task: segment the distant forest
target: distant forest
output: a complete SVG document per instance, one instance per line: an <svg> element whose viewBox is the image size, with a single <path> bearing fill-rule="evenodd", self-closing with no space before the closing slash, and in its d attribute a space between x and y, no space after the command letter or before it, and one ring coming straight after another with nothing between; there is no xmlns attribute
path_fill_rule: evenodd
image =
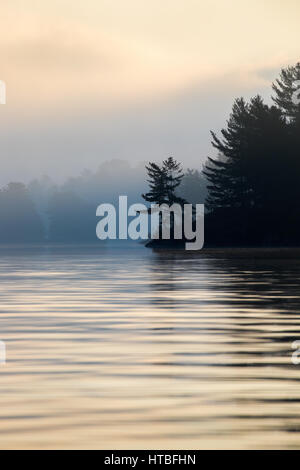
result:
<svg viewBox="0 0 300 470"><path fill-rule="evenodd" d="M56 185L46 176L27 185L20 183L10 183L0 191L0 242L6 243L41 242L45 241L71 243L100 242L96 237L96 227L98 220L96 213L97 206L103 202L118 205L119 195L127 195L129 204L142 201L142 194L147 188L145 164L140 165L134 168L127 161L113 160L100 165L97 171L93 172L85 170L80 176L68 180L61 186ZM180 192L182 196L193 203L204 202L207 194L206 189L206 183L200 171L188 169L185 173L180 186Z"/></svg>
<svg viewBox="0 0 300 470"><path fill-rule="evenodd" d="M299 203L300 199L300 98L300 62L296 66L283 69L279 77L273 84L273 105L267 105L259 95L247 102L242 98L235 100L229 120L219 136L212 132L212 144L216 156L208 158L204 165L199 164L199 169L185 169L176 190L178 198L193 204L206 204L205 236L206 244L221 246L252 245L264 246L275 245L299 245L300 239ZM128 195L128 203L142 202L142 195L148 190L145 163L133 168L127 161L113 160L104 163L94 172L86 170L79 176L68 180L59 187L46 176L25 185L19 182L13 182L0 190L0 243L49 242L79 243L96 242L96 207L103 202L117 204L119 195Z"/></svg>

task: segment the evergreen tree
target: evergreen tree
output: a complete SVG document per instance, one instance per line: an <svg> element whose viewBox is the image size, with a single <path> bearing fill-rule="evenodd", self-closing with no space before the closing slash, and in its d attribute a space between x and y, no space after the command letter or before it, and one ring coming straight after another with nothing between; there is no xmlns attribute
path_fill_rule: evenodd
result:
<svg viewBox="0 0 300 470"><path fill-rule="evenodd" d="M165 173L166 177L166 182L167 196L168 204L171 205L175 203L183 205L185 201L177 194L177 189L180 185L183 177L183 173L182 168L180 163L173 159L173 157L169 157L168 159L163 161L163 169Z"/></svg>
<svg viewBox="0 0 300 470"><path fill-rule="evenodd" d="M273 90L275 93L273 100L286 118L288 133L288 141L284 150L283 163L281 170L281 187L283 190L280 195L285 202L285 211L298 212L298 204L300 197L300 188L299 184L300 176L300 61L295 66L291 66L281 70L280 76L273 85Z"/></svg>
<svg viewBox="0 0 300 470"><path fill-rule="evenodd" d="M147 193L141 195L147 202L159 204L160 205L167 202L167 176L165 168L163 166L161 167L155 163L148 162L150 164L146 165L146 169L148 176L147 181L151 190Z"/></svg>
<svg viewBox="0 0 300 470"><path fill-rule="evenodd" d="M223 139L219 139L213 132L213 145L219 152L220 156L216 159L209 158L204 170L204 174L208 180L208 189L209 193L207 201L208 209L213 210L220 208L238 208L246 211L253 208L258 209L280 202L285 196L277 190L290 173L289 160L288 129L281 111L274 106L270 107L265 104L259 95L247 103L242 99L236 100L226 129L222 130Z"/></svg>
<svg viewBox="0 0 300 470"><path fill-rule="evenodd" d="M249 154L248 140L250 117L249 105L242 98L236 100L233 106L232 112L226 128L221 131L223 139L217 137L213 131L211 134L213 139L211 144L219 151L219 157L216 159L209 157L203 172L208 181L208 191L207 206L209 210L214 210L221 207L244 207L247 203L247 194L249 194L249 188L247 178L247 165Z"/></svg>
<svg viewBox="0 0 300 470"><path fill-rule="evenodd" d="M147 202L155 203L160 205L165 203L166 204L171 205L175 203L183 204L185 201L175 193L181 182L183 175L181 164L179 163L170 156L168 159L164 160L161 166L150 162L146 167L148 175L147 183L149 183L150 191L142 196Z"/></svg>
<svg viewBox="0 0 300 470"><path fill-rule="evenodd" d="M272 87L275 94L273 100L276 104L284 113L287 118L292 120L299 119L300 113L300 62L293 66L288 67L281 70L280 77L273 83Z"/></svg>
<svg viewBox="0 0 300 470"><path fill-rule="evenodd" d="M297 232L298 218L296 209L300 195L299 185L300 171L300 164L291 129L291 124L285 117L282 110L274 106L267 106L260 97L256 96L247 103L242 99L236 100L226 129L222 129L222 138L217 137L213 132L213 145L219 152L219 158L209 158L204 170L204 174L208 181L208 192L207 205L210 211L209 224L214 227L214 231L219 234L225 226L227 239L225 243L263 243L267 240L273 243L282 243L292 239ZM291 227L295 231L291 237ZM211 238L215 235L212 229Z"/></svg>
<svg viewBox="0 0 300 470"><path fill-rule="evenodd" d="M181 183L183 175L181 164L179 163L171 157L163 161L161 167L155 163L149 163L146 167L148 175L148 181L150 188L150 192L141 195L148 202L160 205L164 204L171 206L174 204L178 204L182 206L186 201L177 194L177 191ZM170 228L171 238L174 238L175 222L175 218L173 212L170 215ZM158 238L162 239L162 214L160 211L159 216ZM151 209L149 209L147 213L151 213Z"/></svg>

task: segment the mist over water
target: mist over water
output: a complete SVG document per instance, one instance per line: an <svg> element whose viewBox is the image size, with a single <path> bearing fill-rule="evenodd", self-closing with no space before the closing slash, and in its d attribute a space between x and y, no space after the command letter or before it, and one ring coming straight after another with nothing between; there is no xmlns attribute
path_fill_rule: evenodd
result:
<svg viewBox="0 0 300 470"><path fill-rule="evenodd" d="M299 445L300 417L300 369L291 362L291 343L299 338L299 312L300 250L205 250L197 254L189 252L153 252L138 245L127 248L109 246L69 247L61 245L46 247L1 247L0 268L1 289L0 340L6 342L8 364L0 366L1 386L0 440L2 448L152 448L293 448Z"/></svg>

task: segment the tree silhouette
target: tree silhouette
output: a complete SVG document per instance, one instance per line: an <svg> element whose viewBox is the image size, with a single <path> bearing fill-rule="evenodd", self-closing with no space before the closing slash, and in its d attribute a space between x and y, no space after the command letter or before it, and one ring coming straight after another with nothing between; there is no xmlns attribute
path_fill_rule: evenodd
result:
<svg viewBox="0 0 300 470"><path fill-rule="evenodd" d="M148 181L150 188L150 192L141 195L148 202L155 203L160 205L166 203L164 204L172 205L173 203L184 204L184 199L177 195L176 191L179 186L184 175L182 171L181 164L172 158L174 157L170 157L163 161L161 166L155 163L149 163L146 167L148 175Z"/></svg>
<svg viewBox="0 0 300 470"><path fill-rule="evenodd" d="M165 169L163 166L161 167L155 163L148 162L150 164L146 165L146 169L148 176L147 181L151 190L147 193L141 196L148 202L159 204L166 203L167 199L167 177Z"/></svg>
<svg viewBox="0 0 300 470"><path fill-rule="evenodd" d="M281 70L280 77L273 83L272 87L275 94L273 97L273 100L276 104L283 112L287 118L293 120L297 118L297 116L299 120L300 110L300 102L299 98L300 92L300 62L294 66L290 66Z"/></svg>
<svg viewBox="0 0 300 470"><path fill-rule="evenodd" d="M165 204L170 207L174 204L178 204L182 207L186 201L176 193L184 176L182 169L181 164L171 157L163 161L161 166L155 163L149 163L146 167L148 175L148 181L150 188L150 192L141 195L148 202L160 205ZM170 233L171 239L174 239L175 223L175 218L174 213L170 212ZM162 212L160 212L159 217L158 238L162 239ZM149 209L147 213L151 213L151 209Z"/></svg>
<svg viewBox="0 0 300 470"><path fill-rule="evenodd" d="M248 200L251 192L247 178L247 169L249 158L250 107L242 98L235 100L230 118L228 122L227 128L222 130L221 133L223 138L218 138L214 132L211 133L213 138L212 143L213 147L217 149L222 158L213 159L209 157L203 173L208 178L208 191L207 206L211 211L220 207L246 207L249 202Z"/></svg>
<svg viewBox="0 0 300 470"><path fill-rule="evenodd" d="M207 205L211 215L208 219L208 226L213 227L208 236L217 239L219 233L225 243L241 244L266 243L286 244L299 242L299 219L297 208L300 195L299 184L300 172L299 151L296 145L296 135L293 122L286 118L284 112L278 107L265 105L261 97L257 96L247 103L242 99L236 100L226 129L222 129L222 138L217 137L213 132L213 146L219 151L219 158L209 158L204 171L208 181L208 192Z"/></svg>
<svg viewBox="0 0 300 470"><path fill-rule="evenodd" d="M264 103L260 96L256 96L248 104L242 99L236 100L226 129L222 130L222 140L213 133L213 146L219 151L220 157L216 159L209 158L203 173L207 177L209 194L207 202L210 211L221 207L238 208L247 211L247 209L257 209L280 202L285 196L277 191L279 187L290 172L290 168L287 162L289 158L288 145L288 129L287 124L280 110L274 106L270 107ZM280 194L280 201L277 195Z"/></svg>

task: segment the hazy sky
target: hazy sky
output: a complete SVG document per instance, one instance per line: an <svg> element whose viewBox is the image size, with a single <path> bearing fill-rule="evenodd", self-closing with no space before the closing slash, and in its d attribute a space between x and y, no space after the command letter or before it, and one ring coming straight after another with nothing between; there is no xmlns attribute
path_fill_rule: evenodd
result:
<svg viewBox="0 0 300 470"><path fill-rule="evenodd" d="M136 162L151 159L158 160L171 154L183 162L186 166L199 166L211 151L209 129L218 130L225 122L234 98L241 95L248 97L259 92L269 99L271 81L277 76L281 67L299 61L300 30L299 26L300 0L42 0L0 0L1 25L0 30L0 79L7 83L7 104L0 106L1 170L0 183L13 179L26 180L44 173L61 178L78 173L83 168L95 169L101 161L113 158L127 159Z"/></svg>

